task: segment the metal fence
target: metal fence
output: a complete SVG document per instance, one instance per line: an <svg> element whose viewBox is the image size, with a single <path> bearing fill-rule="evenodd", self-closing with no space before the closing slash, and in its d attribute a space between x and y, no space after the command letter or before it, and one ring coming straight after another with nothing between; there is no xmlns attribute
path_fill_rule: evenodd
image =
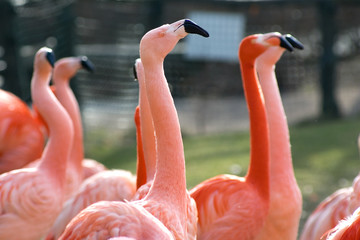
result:
<svg viewBox="0 0 360 240"><path fill-rule="evenodd" d="M236 59L237 46L242 37L254 33L277 31L294 35L304 43L305 50L283 56L276 68L277 75L289 121L293 123L309 118L319 116L322 109L321 84L322 79L321 70L326 65L333 66L326 59L334 59L334 90L335 98L343 115L357 114L359 110L359 89L356 77L360 75L359 59L360 37L360 4L352 3L332 2L334 18L330 21L324 21L324 1L129 1L62 0L15 0L0 2L0 25L0 63L5 62L5 68L0 64L0 78L3 88L13 91L24 99L30 101L29 85L32 72L32 62L34 54L39 47L46 45L53 48L58 58L73 55L87 55L94 63L97 69L93 75L81 71L73 82L73 86L81 105L87 141L91 141L92 132L103 132L106 139L113 137L117 140L133 127L132 117L137 101L138 87L132 76L132 66L138 55L138 45L141 38L149 29L184 18L190 17L200 24L211 29L210 33L215 40L204 44L197 54L196 40L189 37L181 41L165 61L165 73L171 87L179 113L183 131L190 134L238 130L247 127L247 113L243 96L239 65ZM327 48L324 44L324 28L330 24L336 31L332 35L334 42L332 46L335 58L322 58Z"/></svg>

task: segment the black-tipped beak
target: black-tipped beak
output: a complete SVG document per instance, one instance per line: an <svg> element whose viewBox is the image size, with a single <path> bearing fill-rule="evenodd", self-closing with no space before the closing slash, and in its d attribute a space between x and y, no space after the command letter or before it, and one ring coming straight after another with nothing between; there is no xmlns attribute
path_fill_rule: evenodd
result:
<svg viewBox="0 0 360 240"><path fill-rule="evenodd" d="M133 66L133 71L135 82L138 78L137 77L136 64L136 62Z"/></svg>
<svg viewBox="0 0 360 240"><path fill-rule="evenodd" d="M81 59L81 64L84 69L90 72L94 72L95 68L93 63L85 56L82 56Z"/></svg>
<svg viewBox="0 0 360 240"><path fill-rule="evenodd" d="M209 37L209 33L204 29L202 28L198 25L192 21L188 19L186 19L183 24L185 31L185 32L193 34L198 34L204 37Z"/></svg>
<svg viewBox="0 0 360 240"><path fill-rule="evenodd" d="M55 53L54 55L53 51L48 51L46 54L46 58L51 66L54 67L55 61Z"/></svg>
<svg viewBox="0 0 360 240"><path fill-rule="evenodd" d="M283 36L285 37L285 39L291 44L293 48L296 48L301 50L305 48L304 47L302 43L294 37L292 35L288 34L287 34Z"/></svg>
<svg viewBox="0 0 360 240"><path fill-rule="evenodd" d="M286 49L291 52L292 52L294 48L293 47L284 36L281 36L279 37L280 41L280 46Z"/></svg>

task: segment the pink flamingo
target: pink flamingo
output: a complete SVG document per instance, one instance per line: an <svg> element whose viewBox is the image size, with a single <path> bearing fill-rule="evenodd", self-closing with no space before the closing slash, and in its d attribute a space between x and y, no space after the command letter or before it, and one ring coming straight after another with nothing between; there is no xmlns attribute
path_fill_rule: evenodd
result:
<svg viewBox="0 0 360 240"><path fill-rule="evenodd" d="M353 240L360 239L360 208L358 208L353 214L342 220L332 229L322 236L322 237L326 237L324 236L327 235L327 240Z"/></svg>
<svg viewBox="0 0 360 240"><path fill-rule="evenodd" d="M33 161L39 158L42 154L45 142L41 127L37 120L33 115L31 111L23 101L12 93L0 89L0 174L11 170L20 168Z"/></svg>
<svg viewBox="0 0 360 240"><path fill-rule="evenodd" d="M143 147L144 157L144 161L142 164L138 164L139 168L137 170L141 173L146 177L138 190L132 200L139 200L145 197L148 193L152 184L155 173L156 167L156 140L151 113L147 97L145 86L145 77L143 65L141 59L137 59L135 63L134 69L135 75L138 80L139 84L139 110L140 112L139 117L140 117L139 121L141 124L141 134L144 141ZM187 231L188 239L196 239L196 230L197 214L196 203L190 196L188 200L189 204L187 206ZM137 174L137 179L144 177L138 174ZM138 142L138 147L143 144Z"/></svg>
<svg viewBox="0 0 360 240"><path fill-rule="evenodd" d="M139 187L144 186L138 190L135 199L140 199L146 195L152 183L153 178L155 174L156 158L156 145L155 132L153 124L153 119L151 113L146 91L145 84L145 75L143 66L140 59L135 60L134 71L135 77L139 84L139 123L140 121L139 128L142 141L138 141L138 147L141 145L143 149L143 162L137 170L141 172L137 174L137 178L141 178L141 175L147 176L145 180L142 184L139 184Z"/></svg>
<svg viewBox="0 0 360 240"><path fill-rule="evenodd" d="M300 240L312 240L319 239L326 233L330 230L337 226L341 220L343 220L352 215L355 210L360 207L360 173L355 178L351 187L343 188L339 189L322 201L312 213L308 218L303 228L300 238Z"/></svg>
<svg viewBox="0 0 360 240"><path fill-rule="evenodd" d="M156 169L156 142L155 135L156 135L153 124L153 121L147 96L145 85L145 75L143 66L140 59L135 60L134 70L135 76L139 84L139 120L140 124L138 129L140 130L141 139L142 139L141 143L143 150L144 157L143 162L137 169L137 178L142 178L146 175L146 179L143 180L142 184L139 183L138 189L133 199L131 200L138 200L144 198L147 194L152 184ZM140 145L138 140L138 147Z"/></svg>
<svg viewBox="0 0 360 240"><path fill-rule="evenodd" d="M134 235L125 235L126 229L139 229L139 223L135 220L142 217L137 215L132 216L131 224L128 219L126 226L121 225L123 219L119 216L113 221L106 220L106 210L113 212L114 206L109 206L109 204L116 204L117 208L137 206L143 210L147 211L160 220L172 234L174 239L187 239L186 226L187 216L186 212L188 195L186 190L185 169L185 165L183 148L180 127L175 107L164 75L163 64L164 58L174 47L178 41L189 33L198 33L204 36L208 36L207 32L194 23L189 20L181 20L171 24L167 24L152 30L145 34L140 43L140 54L144 68L146 84L146 90L156 136L157 143L156 148L157 157L156 166L156 171L152 185L148 193L143 199L126 203L118 202L100 202L85 209L76 216L68 225L60 239L78 239L82 237L91 235L98 236L101 232L102 236L97 239L105 239L109 237L125 236L135 238L135 230L133 232ZM136 235L140 239L147 239ZM117 231L112 231L115 227Z"/></svg>
<svg viewBox="0 0 360 240"><path fill-rule="evenodd" d="M272 239L280 239L295 240L297 237L299 222L301 216L302 204L302 196L296 181L293 170L288 126L275 74L275 65L278 61L284 52L285 48L278 46L270 47L256 59L255 66L264 96L265 102L265 106L269 124L270 148L270 206L263 230L257 239L268 239L270 235ZM290 35L283 36L294 48L303 49L303 46L297 39Z"/></svg>
<svg viewBox="0 0 360 240"><path fill-rule="evenodd" d="M86 178L97 172L105 171L105 166L94 160L88 159L84 159L83 132L81 115L78 103L74 94L70 87L70 79L73 78L77 71L83 68L89 71L93 71L94 67L87 57L69 57L58 60L55 64L53 78L53 82L55 86L55 94L68 113L72 120L74 128L73 145L68 163L67 172L67 192L69 197L76 191L77 191L82 181ZM88 166L94 166L91 168Z"/></svg>
<svg viewBox="0 0 360 240"><path fill-rule="evenodd" d="M339 222L352 214L352 212L349 207L350 203L350 198L354 188L350 187L348 188L343 188L338 190L329 196L319 204L317 208L312 213L307 220L303 228L300 238L300 240L312 240L319 239L327 232L338 224Z"/></svg>
<svg viewBox="0 0 360 240"><path fill-rule="evenodd" d="M68 164L68 171L69 193L73 192L79 185L81 181L100 171L104 171L106 168L103 164L91 159L84 159L83 132L80 109L76 98L69 85L71 79L76 74L78 70L83 69L92 72L94 68L92 62L87 57L84 56L80 57L69 57L58 60L55 64L53 76L53 81L54 85L51 88L57 98L67 111L73 121L74 129L74 142L70 157ZM41 115L37 114L40 122L46 127L46 125L42 120ZM28 167L34 166L38 163L35 162L28 165ZM33 109L36 109L35 104Z"/></svg>
<svg viewBox="0 0 360 240"><path fill-rule="evenodd" d="M134 120L136 128L137 149L137 156L136 183L136 189L138 190L142 185L146 184L147 180L147 176L146 172L143 147L142 142L141 130L140 125L140 109L138 105L135 110L134 116Z"/></svg>
<svg viewBox="0 0 360 240"><path fill-rule="evenodd" d="M322 202L312 214L306 223L302 237L304 239L308 235L310 240L313 239L323 231L322 240L326 235L328 240L345 240L360 239L360 173L354 180L352 187L339 189ZM315 227L312 233L310 230L312 221ZM360 151L360 135L358 138L358 146ZM316 222L316 220L320 220L324 222L324 224ZM332 228L328 226L333 226Z"/></svg>
<svg viewBox="0 0 360 240"><path fill-rule="evenodd" d="M270 202L270 188L269 175L270 161L269 140L268 123L263 95L256 75L255 66L255 60L271 46L282 46L290 50L294 49L286 39L277 33L270 33L266 34L258 34L249 36L243 39L239 48L239 54L240 64L246 99L248 104L250 123L250 163L248 172L245 177L240 177L229 175L222 175L214 177L203 182L198 185L190 191L191 195L195 200L198 208L198 239L241 239L245 240L254 239L258 236L263 229L268 214Z"/></svg>
<svg viewBox="0 0 360 240"><path fill-rule="evenodd" d="M123 201L132 199L136 191L135 178L129 171L121 170L107 170L98 173L86 179L80 186L80 187L71 198L66 201L63 208L46 237L47 240L54 239L58 239L64 231L68 223L78 214L84 209L94 203L101 201Z"/></svg>
<svg viewBox="0 0 360 240"><path fill-rule="evenodd" d="M48 240L53 239L57 239L63 232L66 226L79 212L95 202L102 201L122 201L132 199L135 193L134 178L130 172L119 170L113 170L109 171L105 171L96 175L83 183L79 191L65 204L64 209L57 219L53 227L47 237ZM155 144L154 129L152 125L152 118L150 113L149 105L147 101L144 79L144 75L142 66L138 75L134 67L135 78L140 77L138 78L140 88L139 95L139 105L135 111L134 117L137 133L137 150L138 154L137 165L137 176L136 180L137 188L148 182L147 187L148 188L142 187L140 192L143 192L141 199L148 192L142 189L149 189L151 182L147 180L146 176L152 176L146 173L154 174L153 172L155 168ZM144 153L146 153L148 170L146 169L145 158ZM150 156L151 150L149 147L149 143L153 149L151 153L154 155ZM145 139L144 144L143 143L142 139ZM148 159L152 157L152 161Z"/></svg>
<svg viewBox="0 0 360 240"><path fill-rule="evenodd" d="M68 223L82 210L94 203L101 201L123 201L132 199L135 193L135 185L134 183L135 179L130 172L119 170L108 170L95 175L84 181L79 190L71 199L66 202L63 210L58 217L48 235L46 238L47 240L54 239L58 239L64 231ZM137 132L137 153L138 151L137 168L138 171L136 181L140 186L146 183L146 173L144 157L141 135L140 112L139 105L135 110L134 119Z"/></svg>
<svg viewBox="0 0 360 240"><path fill-rule="evenodd" d="M33 78L32 76L31 87L32 98L42 116L43 116L50 130L50 135L47 143L42 155L40 164L34 168L24 168L8 172L0 175L0 239L39 239L44 235L60 212L64 201L65 185L66 163L69 156L72 143L73 128L70 118L67 113L50 90L49 85L54 57L52 50L46 47L39 49L35 56Z"/></svg>

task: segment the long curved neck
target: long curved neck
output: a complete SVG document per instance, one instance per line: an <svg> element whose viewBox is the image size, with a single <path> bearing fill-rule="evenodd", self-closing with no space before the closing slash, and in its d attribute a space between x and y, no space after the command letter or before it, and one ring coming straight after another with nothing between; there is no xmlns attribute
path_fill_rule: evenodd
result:
<svg viewBox="0 0 360 240"><path fill-rule="evenodd" d="M140 93L139 98L140 114L141 130L141 134L143 142L143 147L146 167L147 177L147 181L153 180L155 174L156 168L156 144L155 133L153 124L153 120L148 100L145 84L145 77L143 71L139 71L139 89Z"/></svg>
<svg viewBox="0 0 360 240"><path fill-rule="evenodd" d="M74 127L73 143L69 160L68 164L71 166L68 166L76 170L80 177L82 174L82 161L84 158L83 135L82 130L81 115L77 101L75 96L69 85L69 79L65 79L61 76L54 76L54 80L56 89L56 95L63 107L65 108L71 119Z"/></svg>
<svg viewBox="0 0 360 240"><path fill-rule="evenodd" d="M137 150L137 160L136 177L137 175L136 182L136 189L140 188L143 185L147 182L147 177L145 160L144 155L142 140L141 132L140 111L139 106L137 106L135 110L134 119L135 124L136 128L136 132Z"/></svg>
<svg viewBox="0 0 360 240"><path fill-rule="evenodd" d="M246 177L247 180L257 185L261 191L267 198L269 195L269 148L268 129L266 113L263 96L262 94L260 85L256 76L254 61L246 62L241 61L241 69L245 95L247 101L250 121L250 163L248 173Z"/></svg>
<svg viewBox="0 0 360 240"><path fill-rule="evenodd" d="M35 69L31 86L32 98L34 102L49 128L49 138L41 158L41 162L39 165L39 169L49 173L49 179L54 180L62 190L64 187L67 159L68 159L72 142L72 137L73 131L71 121L65 110L57 100L51 91L48 85L49 81L46 81L42 78L50 78L50 74L44 75L38 73Z"/></svg>
<svg viewBox="0 0 360 240"><path fill-rule="evenodd" d="M256 67L263 92L265 100L265 105L269 123L270 145L271 167L271 181L277 183L272 185L272 189L278 187L282 184L288 183L288 179L295 179L293 170L289 132L288 125L279 90L275 73L275 64L270 61L263 61L260 56L256 62ZM283 50L279 50L278 54L282 54Z"/></svg>
<svg viewBox="0 0 360 240"><path fill-rule="evenodd" d="M145 73L146 87L147 95L155 129L157 145L156 144L157 154L156 172L152 186L147 197L152 198L159 198L160 202L164 200L168 203L172 204L175 210L177 209L180 213L185 214L185 208L186 185L185 174L185 165L183 145L178 117L172 97L164 74L163 65L163 61L148 61L146 65L144 61L143 62Z"/></svg>

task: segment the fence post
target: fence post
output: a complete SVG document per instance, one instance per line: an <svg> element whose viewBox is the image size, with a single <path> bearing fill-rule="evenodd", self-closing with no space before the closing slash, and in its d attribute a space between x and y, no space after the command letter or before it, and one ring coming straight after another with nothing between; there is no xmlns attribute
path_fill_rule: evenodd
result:
<svg viewBox="0 0 360 240"><path fill-rule="evenodd" d="M336 64L337 60L333 50L337 32L336 21L335 19L337 6L335 1L319 1L317 6L320 19L319 19L321 35L322 35L322 40L321 44L323 49L322 55L320 59L320 82L322 98L322 108L321 117L327 119L336 118L340 117L340 114L338 106L335 95L336 85Z"/></svg>
<svg viewBox="0 0 360 240"><path fill-rule="evenodd" d="M17 48L17 43L14 30L15 24L16 13L14 8L12 4L8 1L0 1L0 43L2 55L0 55L0 59L5 62L3 62L3 70L0 69L0 76L2 76L4 80L3 84L1 88L11 92L20 97L22 97L22 93L17 72L17 55L18 57Z"/></svg>

